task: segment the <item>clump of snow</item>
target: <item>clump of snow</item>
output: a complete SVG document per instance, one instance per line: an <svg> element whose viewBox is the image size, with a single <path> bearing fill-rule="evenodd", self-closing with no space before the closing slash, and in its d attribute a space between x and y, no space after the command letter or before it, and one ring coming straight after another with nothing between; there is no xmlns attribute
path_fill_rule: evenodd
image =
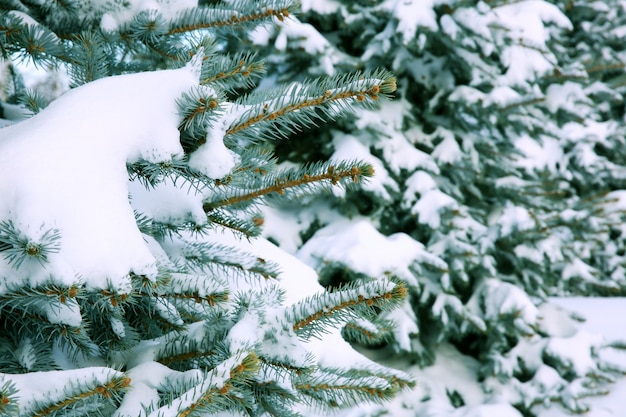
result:
<svg viewBox="0 0 626 417"><path fill-rule="evenodd" d="M194 169L203 173L210 178L216 179L225 177L235 166L239 161L239 156L225 146L223 141L225 129L215 129L209 129L206 142L191 154L189 161L189 166Z"/></svg>
<svg viewBox="0 0 626 417"><path fill-rule="evenodd" d="M368 221L361 219L354 220L339 220L317 231L313 237L305 243L298 253L299 259L316 269L321 268L323 264L330 262L341 263L352 270L374 278L391 274L397 276L410 285L417 287L418 285L412 269L419 268L419 262L441 269L445 269L447 265L442 260L426 251L423 245L404 233L396 233L390 236L384 236ZM374 255L384 253L384 258Z"/></svg>
<svg viewBox="0 0 626 417"><path fill-rule="evenodd" d="M61 234L61 248L58 254L51 254L47 271L34 272L29 279L33 285L60 274L65 283L78 281L78 276L86 277L86 286L94 288L114 287L126 292L129 282L127 276L130 271L150 276L156 273L155 261L136 225L132 208L128 200L128 175L125 163L143 159L153 162L166 161L183 153L178 132L179 119L176 101L182 94L198 83L199 69L192 64L180 69L119 76L98 80L68 92L32 118L0 130L0 218L12 221L23 234L36 241L42 230L57 228ZM0 265L5 285L22 282L23 276L2 260Z"/></svg>
<svg viewBox="0 0 626 417"><path fill-rule="evenodd" d="M533 324L537 323L539 316L539 312L537 308L526 293L520 288L512 284L493 279L487 279L474 294L468 303L468 307L477 312L483 309L482 314L487 320L498 321L502 315L510 314L517 318L513 321L524 328L526 324Z"/></svg>
<svg viewBox="0 0 626 417"><path fill-rule="evenodd" d="M532 229L537 226L536 220L534 220L529 211L523 207L515 206L508 204L503 210L500 216L494 222L499 225L501 236L507 236L513 233Z"/></svg>
<svg viewBox="0 0 626 417"><path fill-rule="evenodd" d="M275 41L276 50L283 51L287 48L287 45L290 40L297 41L299 46L307 53L313 55L320 54L330 47L329 41L322 35L310 24L300 22L296 17L291 17L280 23L281 28Z"/></svg>
<svg viewBox="0 0 626 417"><path fill-rule="evenodd" d="M564 153L561 144L558 140L544 136L539 140L530 137L526 135L522 135L516 139L514 143L515 147L521 151L524 157L517 159L517 165L529 171L535 171L548 170L555 173L565 169L563 165L565 162Z"/></svg>
<svg viewBox="0 0 626 417"><path fill-rule="evenodd" d="M594 105L580 83L568 81L562 84L551 84L546 91L545 100L545 104L547 108L551 113L555 113L560 109L564 109L582 118L589 110L589 108Z"/></svg>
<svg viewBox="0 0 626 417"><path fill-rule="evenodd" d="M503 417L522 417L521 413L510 405L508 404L481 404L472 406L464 407L452 413L451 417L490 417L494 416Z"/></svg>
<svg viewBox="0 0 626 417"><path fill-rule="evenodd" d="M403 199L403 203L413 203L416 199L416 195L421 195L429 191L437 188L437 184L431 175L424 171L418 170L413 173L405 182L406 189L405 190Z"/></svg>
<svg viewBox="0 0 626 417"><path fill-rule="evenodd" d="M332 160L359 160L368 163L374 168L375 176L362 184L362 188L369 191L386 200L390 199L389 193L386 189L397 190L398 186L385 168L381 160L372 155L364 144L360 142L358 138L353 135L334 131L333 140L335 151L331 157ZM335 195L342 197L345 195L345 189L335 186L332 190Z"/></svg>
<svg viewBox="0 0 626 417"><path fill-rule="evenodd" d="M398 20L396 31L401 34L403 42L406 45L414 39L418 28L423 27L435 32L438 28L434 7L435 0L396 0L392 2L387 2L392 9L393 17Z"/></svg>
<svg viewBox="0 0 626 417"><path fill-rule="evenodd" d="M328 14L336 12L341 7L341 3L335 0L302 0L301 5L302 11L305 12L312 10L320 14Z"/></svg>
<svg viewBox="0 0 626 417"><path fill-rule="evenodd" d="M425 192L411 209L411 213L417 215L419 223L426 224L432 228L435 229L439 227L441 223L441 212L446 209L453 210L458 207L458 203L451 197L438 189L432 189Z"/></svg>
<svg viewBox="0 0 626 417"><path fill-rule="evenodd" d="M104 10L105 12L101 18L100 27L106 31L114 31L119 29L119 27L132 21L133 18L142 12L158 12L166 19L173 19L176 15L185 10L190 8L197 7L198 3L197 0L131 0L122 2L107 0L97 0L90 3L92 8Z"/></svg>
<svg viewBox="0 0 626 417"><path fill-rule="evenodd" d="M486 95L483 104L485 107L493 104L499 107L505 107L512 104L517 102L521 100L521 95L515 90L508 86L496 86Z"/></svg>
<svg viewBox="0 0 626 417"><path fill-rule="evenodd" d="M395 342L397 343L397 347L400 351L409 352L414 351L412 341L415 336L419 334L419 329L417 325L417 318L410 302L406 299L401 306L389 312L384 313L382 317L391 321L394 323L393 333Z"/></svg>
<svg viewBox="0 0 626 417"><path fill-rule="evenodd" d="M461 160L463 156L461 149L453 135L446 135L442 141L435 148L432 153L433 158L434 158L442 164L453 164Z"/></svg>
<svg viewBox="0 0 626 417"><path fill-rule="evenodd" d="M376 132L375 138L365 134L359 135L359 139L365 144L381 151L389 168L393 173L398 174L403 170L413 170L417 168L421 168L435 173L438 172L438 167L432 156L416 148L410 137L403 132L403 125L410 112L410 104L403 99L381 103L379 108L372 110L362 109L358 111L358 117L355 124L359 132Z"/></svg>
<svg viewBox="0 0 626 417"><path fill-rule="evenodd" d="M486 97L485 93L484 93L477 89L470 86L461 85L456 87L452 93L448 97L448 101L453 102L472 103L483 103Z"/></svg>
<svg viewBox="0 0 626 417"><path fill-rule="evenodd" d="M597 352L603 343L603 339L602 335L585 331L579 331L571 337L551 337L546 347L546 354L550 356L558 358L565 363L568 370L573 371L576 376L581 377L598 370L597 363L589 352Z"/></svg>
<svg viewBox="0 0 626 417"><path fill-rule="evenodd" d="M458 35L462 31L458 25L450 15L444 14L440 19L440 25L443 32L450 37L453 41L457 40Z"/></svg>
<svg viewBox="0 0 626 417"><path fill-rule="evenodd" d="M310 24L301 22L296 16L292 16L282 21L276 21L271 26L267 25L261 25L251 32L249 37L254 44L261 45L268 45L274 33L275 34L274 47L279 51L284 51L288 48L297 49L301 49L311 55L319 57L322 68L325 74L331 75L335 74L334 64L341 53L331 46L328 40L322 35Z"/></svg>
<svg viewBox="0 0 626 417"><path fill-rule="evenodd" d="M529 0L501 6L493 10L494 18L508 29L510 38L517 41L505 48L502 55L503 64L509 68L503 77L503 84L516 84L521 85L552 70L556 63L556 59L547 47L547 43L550 38L550 30L545 24L553 24L561 28L569 30L573 27L571 22L556 6L543 1Z"/></svg>
<svg viewBox="0 0 626 417"><path fill-rule="evenodd" d="M176 185L168 176L162 181L152 188L148 189L138 180L130 181L129 186L132 207L139 212L158 222L170 224L181 224L188 221L201 225L207 223L207 218L206 214L202 208L202 201L205 194L193 184L182 184L180 180Z"/></svg>

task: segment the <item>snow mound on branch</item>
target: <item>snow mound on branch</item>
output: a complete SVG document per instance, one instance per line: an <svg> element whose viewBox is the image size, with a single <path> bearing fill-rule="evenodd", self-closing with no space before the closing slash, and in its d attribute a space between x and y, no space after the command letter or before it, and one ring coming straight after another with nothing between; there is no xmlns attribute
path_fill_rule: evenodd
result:
<svg viewBox="0 0 626 417"><path fill-rule="evenodd" d="M193 64L180 69L118 76L102 79L70 91L52 103L42 112L30 119L0 130L0 219L12 221L20 232L36 243L46 231L56 227L61 233L60 253L50 255L45 271L36 261L22 266L33 270L16 272L5 259L0 258L0 272L4 279L0 286L1 293L8 284L22 282L24 276L30 276L32 286L50 279L71 285L82 275L89 287L123 289L129 286L128 272L150 275L156 273L155 261L137 227L128 196L129 190L126 163L142 159L154 162L169 160L183 151L179 141L177 100L183 92L198 84L198 69Z"/></svg>
<svg viewBox="0 0 626 417"><path fill-rule="evenodd" d="M174 19L181 11L198 6L197 0L178 0L174 1L168 0L133 0L124 2L104 0L91 1L94 8L106 11L100 20L100 25L103 30L112 31L118 30L120 26L131 22L133 18L142 12L160 13L165 19Z"/></svg>
<svg viewBox="0 0 626 417"><path fill-rule="evenodd" d="M395 275L411 286L418 286L413 270L421 271L421 264L445 270L447 266L443 260L427 252L423 245L406 234L402 233L396 233L390 236L383 236L368 220L356 220L339 220L319 230L315 234L298 252L298 258L315 269L326 263L341 263L352 270L374 278L390 274Z"/></svg>

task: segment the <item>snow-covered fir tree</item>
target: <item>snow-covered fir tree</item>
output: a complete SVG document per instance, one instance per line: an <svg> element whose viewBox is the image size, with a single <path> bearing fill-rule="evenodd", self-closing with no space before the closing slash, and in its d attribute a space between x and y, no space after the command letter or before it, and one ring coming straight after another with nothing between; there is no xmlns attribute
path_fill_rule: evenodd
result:
<svg viewBox="0 0 626 417"><path fill-rule="evenodd" d="M1 101L0 166L0 416L281 416L322 415L341 407L386 400L414 383L406 373L376 364L350 347L342 338L339 327L351 320L365 320L399 305L407 296L407 285L393 278L362 282L331 292L322 289L314 270L260 237L263 203L296 200L328 189L357 187L372 174L372 166L353 157L289 168L278 167L268 144L316 121L386 98L395 88L395 78L383 71L324 78L281 86L270 77L258 93L247 93L264 75L264 64L249 52L226 53L236 34L244 39L258 24L287 22L297 6L291 0L214 2L199 6L192 1L65 1L59 2L10 0L0 2Z"/></svg>
<svg viewBox="0 0 626 417"><path fill-rule="evenodd" d="M309 212L284 210L267 216L277 226L268 226L265 233L317 270L324 285L334 289L353 282L374 282L383 275L398 276L411 290L401 309L380 313L375 321L355 320L344 327L344 335L355 343L379 349L370 352L384 360L391 352L397 367L415 363L425 368L414 371L428 388L402 398L398 413L408 416L535 416L554 402L570 412L587 411L584 397L605 392L625 366L605 361L602 353L614 349L609 342L579 330L567 313L546 302L548 295L622 295L626 292L624 231L626 176L624 105L624 21L626 2L512 0L508 1L314 0L302 2L305 13L294 20L253 32L252 42L272 54L269 61L281 80L386 67L398 77L396 100L312 130L307 141L287 141L277 144L278 154L286 166L350 155L371 163L377 175L361 190L336 191L333 198L311 200ZM464 372L444 372L446 363L456 363ZM382 409L374 407L369 414L380 415Z"/></svg>

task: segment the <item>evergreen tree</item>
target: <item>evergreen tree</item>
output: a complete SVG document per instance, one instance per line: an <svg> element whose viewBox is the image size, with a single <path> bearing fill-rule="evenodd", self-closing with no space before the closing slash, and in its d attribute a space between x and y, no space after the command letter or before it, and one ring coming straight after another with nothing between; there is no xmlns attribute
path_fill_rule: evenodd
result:
<svg viewBox="0 0 626 417"><path fill-rule="evenodd" d="M624 2L470 1L339 0L324 2L302 2L306 15L256 34L252 41L273 53L269 61L282 79L385 67L398 76L398 98L375 109L359 110L355 117L322 125L310 135L316 146L294 140L276 144L280 160L295 163L354 155L372 164L377 175L363 189L335 192L333 198L313 200L310 212L282 213L277 230L267 229L268 234L319 271L321 282L330 289L388 274L399 276L411 292L401 309L380 314L374 321L355 320L344 327L344 335L355 343L394 351L398 358L429 367L442 355L477 367L476 384L480 383L483 401L490 403L477 409L466 405L475 391L464 391L456 380L436 381L447 400L444 410L462 409L453 416L536 415L543 406L556 401L573 413L587 410L583 397L603 392L622 367L603 361L598 353L607 345L572 326L553 326L555 318L566 315L545 301L549 295L624 295L624 171L624 56L623 36ZM404 398L408 415L446 415L435 401L421 403L422 397ZM283 234L285 221L302 229L300 236ZM492 403L503 403L496 413Z"/></svg>
<svg viewBox="0 0 626 417"><path fill-rule="evenodd" d="M332 292L322 290L312 270L258 236L263 224L260 206L276 201L294 201L330 188L352 188L373 174L369 163L354 161L322 161L292 168L278 167L269 143L297 129L387 97L395 88L395 79L386 72L363 72L268 88L250 94L250 88L264 77L264 64L250 52L226 53L236 35L245 36L261 22L288 20L296 7L291 0L215 2L197 7L193 2L81 1L46 2L11 0L0 3L0 36L3 126L0 136L0 416L190 416L209 415L292 416L323 413L365 401L382 402L413 383L405 373L377 365L350 348L335 328L351 319L364 319L399 305L408 293L405 285L393 278L357 283ZM64 83L32 89L20 63L31 63L53 74L68 74L70 90L58 97ZM51 75L48 80L64 80L64 75ZM324 354L329 343L333 354Z"/></svg>

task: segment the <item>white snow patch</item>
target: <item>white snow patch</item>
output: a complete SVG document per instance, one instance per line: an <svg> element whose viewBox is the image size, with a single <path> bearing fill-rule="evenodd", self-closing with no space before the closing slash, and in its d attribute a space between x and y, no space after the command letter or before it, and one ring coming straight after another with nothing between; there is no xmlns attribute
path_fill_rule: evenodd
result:
<svg viewBox="0 0 626 417"><path fill-rule="evenodd" d="M216 179L225 177L234 167L240 160L239 156L225 146L223 140L225 133L225 129L222 125L222 129L217 128L209 129L205 143L192 153L189 159L189 166L194 169L203 173L210 178Z"/></svg>
<svg viewBox="0 0 626 417"><path fill-rule="evenodd" d="M129 203L126 163L142 158L152 162L164 161L183 153L177 128L179 120L176 101L182 93L198 83L197 69L189 66L180 69L127 75L101 79L68 92L32 118L0 130L0 194L4 196L0 204L0 218L12 220L23 233L36 239L39 228L58 228L61 233L61 252L53 255L73 269L69 282L79 274L88 278L88 287L105 288L108 280L116 287L122 288L128 285L127 273L132 272L149 275L156 273L153 258L136 226L132 208ZM22 277L5 267L0 267L8 284ZM50 270L30 279L36 282L44 280L56 271ZM71 209L66 205L72 201Z"/></svg>
<svg viewBox="0 0 626 417"><path fill-rule="evenodd" d="M425 193L430 190L436 189L437 185L432 176L424 171L418 170L409 177L405 182L406 188L403 199L403 203L406 203L410 204L416 201L417 196Z"/></svg>
<svg viewBox="0 0 626 417"><path fill-rule="evenodd" d="M386 200L391 199L387 188L397 190L398 186L388 173L380 159L372 155L367 147L360 142L358 138L352 135L339 132L334 132L333 137L333 143L335 150L330 159L342 161L349 160L359 160L370 164L374 168L375 176L362 184L362 189L369 191ZM333 187L332 192L339 197L345 196L345 189L338 187Z"/></svg>
<svg viewBox="0 0 626 417"><path fill-rule="evenodd" d="M517 165L529 171L538 170L549 170L552 172L557 172L563 169L564 159L564 153L560 143L555 139L547 137L542 137L540 141L532 138L526 135L523 135L516 139L514 143L515 147L523 153L524 157L517 160Z"/></svg>
<svg viewBox="0 0 626 417"><path fill-rule="evenodd" d="M453 164L456 162L460 161L463 156L461 149L453 135L448 135L444 137L443 141L436 146L432 153L433 158L435 158L439 163L444 164Z"/></svg>
<svg viewBox="0 0 626 417"><path fill-rule="evenodd" d="M166 20L174 19L180 12L197 6L197 0L132 0L121 2L114 2L118 4L112 7L110 1L102 0L91 1L92 6L104 8L103 9L108 11L101 17L100 27L106 31L116 31L121 26L128 23L137 15L142 12L160 13Z"/></svg>
<svg viewBox="0 0 626 417"><path fill-rule="evenodd" d="M404 233L397 233L387 237L379 233L370 222L361 219L337 221L317 231L313 237L298 251L298 258L315 269L321 268L325 263L332 262L340 263L353 270L374 278L391 274L397 276L412 286L418 285L415 277L410 268L418 261L425 261L438 264L442 268L446 267L444 262L426 252L423 245Z"/></svg>
<svg viewBox="0 0 626 417"><path fill-rule="evenodd" d="M439 227L441 222L441 210L448 209L454 210L458 207L458 203L450 196L437 189L432 189L425 192L411 209L411 213L417 215L420 223L429 225L431 228L435 229Z"/></svg>
<svg viewBox="0 0 626 417"><path fill-rule="evenodd" d="M525 208L511 205L507 205L497 220L497 224L499 224L501 236L507 236L515 232L528 230L536 227L536 222L531 215L529 211Z"/></svg>

